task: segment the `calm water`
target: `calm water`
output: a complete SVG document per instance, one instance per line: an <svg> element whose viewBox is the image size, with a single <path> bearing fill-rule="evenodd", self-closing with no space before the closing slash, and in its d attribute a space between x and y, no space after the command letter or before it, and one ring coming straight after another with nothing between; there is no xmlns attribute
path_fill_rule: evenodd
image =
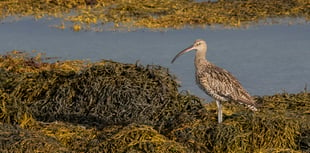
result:
<svg viewBox="0 0 310 153"><path fill-rule="evenodd" d="M240 29L236 30L232 29L196 29L172 30L165 32L153 32L146 30L141 30L134 32L114 32L110 31L102 32L74 32L70 30L61 30L50 27L53 21L40 20L36 22L32 19L25 19L13 23L5 22L0 25L0 53L3 54L14 49L27 51L36 50L40 52L45 52L49 56L61 57L63 60L68 59L85 59L95 61L102 59L111 59L115 61L129 63L134 63L138 60L143 64L155 64L170 68L171 73L177 76L181 82L182 88L179 90L187 90L194 94L204 98L208 98L196 85L194 79L194 52L186 54L177 59L174 64L170 63L171 59L180 51L184 48L192 44L195 39L200 38L206 40L208 44L208 48L207 59L217 65L226 69L235 75L246 89L253 95L269 95L285 91L290 93L294 93L302 91L306 84L310 85L310 28L309 24L294 25L269 25L253 26L248 29Z"/></svg>

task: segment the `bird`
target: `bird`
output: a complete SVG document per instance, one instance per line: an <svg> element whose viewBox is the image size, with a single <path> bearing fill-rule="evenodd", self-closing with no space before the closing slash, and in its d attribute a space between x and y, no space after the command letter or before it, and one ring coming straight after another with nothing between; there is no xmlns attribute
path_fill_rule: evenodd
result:
<svg viewBox="0 0 310 153"><path fill-rule="evenodd" d="M206 59L207 47L207 43L201 39L197 39L193 44L180 52L172 59L171 63L173 63L177 58L186 53L192 51L196 51L195 58L194 63L195 61L195 72L196 82L199 87L208 95L213 98L216 102L218 110L218 123L222 123L223 119L222 114L222 103L228 101L234 101L243 104L253 111L257 111L256 103L253 97L243 88L241 84L231 73L224 69L213 64Z"/></svg>

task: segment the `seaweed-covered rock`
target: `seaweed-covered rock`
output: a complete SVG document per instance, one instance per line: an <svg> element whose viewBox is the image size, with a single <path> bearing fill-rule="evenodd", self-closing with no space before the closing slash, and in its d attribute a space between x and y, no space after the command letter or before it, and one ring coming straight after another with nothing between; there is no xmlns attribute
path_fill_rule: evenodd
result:
<svg viewBox="0 0 310 153"><path fill-rule="evenodd" d="M0 152L69 152L69 150L64 147L58 142L54 139L37 132L33 131L26 130L9 124L4 124L0 123Z"/></svg>
<svg viewBox="0 0 310 153"><path fill-rule="evenodd" d="M95 152L102 151L108 153L131 152L147 152L152 153L150 152L157 153L186 153L187 149L177 142L170 140L164 136L160 134L150 126L132 124L122 128L115 128L113 134L111 135L96 148L91 152Z"/></svg>
<svg viewBox="0 0 310 153"><path fill-rule="evenodd" d="M105 132L105 137L103 136L99 136L102 131L95 128L85 128L84 126L78 125L74 125L67 122L63 122L57 121L58 122L44 123L39 123L37 127L36 125L36 130L41 133L42 133L47 136L54 138L56 140L65 147L69 149L72 152L90 152L90 150L93 150L99 146L102 142L106 140L106 136L111 135L107 132ZM112 132L113 127L108 127ZM97 150L93 152L103 152L98 150Z"/></svg>
<svg viewBox="0 0 310 153"><path fill-rule="evenodd" d="M143 66L136 64L125 64L107 61L85 65L81 62L72 62L44 63L32 58L23 59L23 54L22 57L15 58L10 56L0 57L0 118L1 122L0 135L1 151L5 152L9 149L20 151L30 152L44 146L53 150L54 144L60 144L59 152L68 150L74 152L102 152L106 151L123 152L296 152L300 151L309 152L310 145L310 92L305 92L294 94L279 94L271 96L258 97L257 101L261 104L259 111L253 113L244 107L231 103L224 103L224 121L221 125L217 123L217 111L215 103L207 104L203 107L198 97L185 93L178 93L177 84L174 77L169 74L167 69L159 66ZM20 63L21 67L11 67L16 63ZM32 146L29 142L33 142L37 146ZM14 147L15 142L21 144Z"/></svg>
<svg viewBox="0 0 310 153"><path fill-rule="evenodd" d="M7 89L5 83L12 79L1 80L5 77L1 76L3 74L0 74L0 103L1 103L0 108L0 121L1 123L14 124L18 124L22 127L26 127L34 124L35 122L34 118L32 117L32 113L30 112L28 107L23 103L22 104L21 100L10 94L6 91Z"/></svg>
<svg viewBox="0 0 310 153"><path fill-rule="evenodd" d="M310 118L309 114L310 102L310 93L300 93L298 94L280 94L272 96L267 96L259 98L258 101L262 106L259 111L254 113L242 107L229 103L224 103L224 108L228 108L235 111L231 112L224 109L224 122L221 124L214 123L216 116L213 112L217 109L214 103L206 105L208 119L198 119L192 122L181 124L169 133L168 137L181 143L191 151L188 152L296 152L301 150L305 151L309 151L310 134L309 132Z"/></svg>
<svg viewBox="0 0 310 153"><path fill-rule="evenodd" d="M66 122L51 122L38 125L38 132L46 135L53 138L71 151L74 152L104 152L109 153L132 152L146 152L167 153L171 152L176 153L183 153L187 152L187 148L183 146L179 143L175 141L169 139L151 127L146 125L130 124L126 126L114 125L105 127L99 130L95 128L86 128L82 126L78 125L74 125Z"/></svg>
<svg viewBox="0 0 310 153"><path fill-rule="evenodd" d="M84 70L80 72L44 71L39 73L35 73L22 76L17 82L11 83L14 89L11 93L22 100L30 107L31 111L36 118L41 121L53 121L58 120L100 127L111 125L127 125L131 123L145 124L154 126L159 130L166 128L172 128L173 124L178 124L176 120L181 114L188 114L183 120L189 121L202 114L204 108L197 97L190 95L182 95L178 93L177 84L174 77L169 74L167 69L159 66L149 66L145 67L137 64L124 64L108 61L104 61L103 65L96 65Z"/></svg>

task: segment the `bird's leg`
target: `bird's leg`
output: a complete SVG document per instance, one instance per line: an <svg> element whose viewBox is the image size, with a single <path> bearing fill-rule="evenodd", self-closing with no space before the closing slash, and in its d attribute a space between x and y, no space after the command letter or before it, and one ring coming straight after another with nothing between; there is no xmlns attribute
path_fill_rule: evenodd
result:
<svg viewBox="0 0 310 153"><path fill-rule="evenodd" d="M222 121L222 106L220 101L216 100L216 102L218 109L218 123L221 123Z"/></svg>

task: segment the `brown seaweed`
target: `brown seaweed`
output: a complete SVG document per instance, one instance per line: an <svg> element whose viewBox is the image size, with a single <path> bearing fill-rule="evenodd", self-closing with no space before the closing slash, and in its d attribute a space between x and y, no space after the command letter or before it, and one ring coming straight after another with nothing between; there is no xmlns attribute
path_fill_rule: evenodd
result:
<svg viewBox="0 0 310 153"><path fill-rule="evenodd" d="M212 103L202 105L202 99L188 93L178 92L178 85L174 76L169 73L168 69L155 65L144 66L137 64L126 64L105 60L95 63L57 61L56 63L49 63L41 59L10 55L0 57L0 113L1 127L0 134L3 141L0 141L1 151L5 152L9 150L24 151L33 151L43 146L53 150L55 145L62 146L55 149L61 152L181 152L292 152L309 151L310 134L310 93L306 91L295 94L282 93L271 96L256 97L256 99L261 106L258 111L254 113L233 103L224 103L224 120L223 124L217 124L216 115L216 105ZM57 63L67 63L65 67L61 66ZM14 67L18 62L22 67ZM15 147L9 144L20 144Z"/></svg>

